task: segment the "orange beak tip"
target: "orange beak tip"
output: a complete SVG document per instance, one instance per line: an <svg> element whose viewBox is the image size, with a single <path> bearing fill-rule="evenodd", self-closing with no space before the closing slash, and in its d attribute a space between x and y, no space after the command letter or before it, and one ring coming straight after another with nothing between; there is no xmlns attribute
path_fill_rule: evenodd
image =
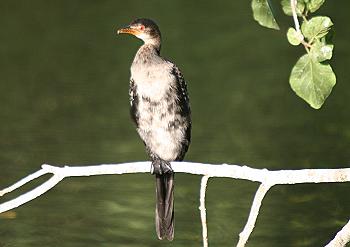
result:
<svg viewBox="0 0 350 247"><path fill-rule="evenodd" d="M117 34L130 34L136 36L139 34L139 31L131 28L129 27L125 27L127 28L122 28L118 30L117 29Z"/></svg>

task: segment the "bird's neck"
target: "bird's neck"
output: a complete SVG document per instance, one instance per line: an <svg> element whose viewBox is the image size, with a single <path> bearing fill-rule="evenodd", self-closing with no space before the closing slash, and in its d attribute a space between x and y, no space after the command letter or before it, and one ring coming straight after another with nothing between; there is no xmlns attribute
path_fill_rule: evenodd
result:
<svg viewBox="0 0 350 247"><path fill-rule="evenodd" d="M143 62L141 63L149 62L156 57L159 57L160 55L160 44L158 45L153 44L155 43L148 43L145 42L139 49L136 54L135 57L134 62Z"/></svg>
<svg viewBox="0 0 350 247"><path fill-rule="evenodd" d="M143 39L144 43L143 46L147 46L154 49L158 52L158 54L160 53L161 45L161 39L159 38L152 38L148 39Z"/></svg>

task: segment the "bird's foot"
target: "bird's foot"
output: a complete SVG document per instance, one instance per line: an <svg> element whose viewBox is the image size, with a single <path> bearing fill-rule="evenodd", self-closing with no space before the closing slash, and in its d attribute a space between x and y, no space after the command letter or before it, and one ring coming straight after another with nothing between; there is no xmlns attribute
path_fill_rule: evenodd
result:
<svg viewBox="0 0 350 247"><path fill-rule="evenodd" d="M170 163L167 161L159 159L155 159L157 160L152 161L151 170L151 174L161 175L165 174L169 174L173 173L173 169L171 167Z"/></svg>

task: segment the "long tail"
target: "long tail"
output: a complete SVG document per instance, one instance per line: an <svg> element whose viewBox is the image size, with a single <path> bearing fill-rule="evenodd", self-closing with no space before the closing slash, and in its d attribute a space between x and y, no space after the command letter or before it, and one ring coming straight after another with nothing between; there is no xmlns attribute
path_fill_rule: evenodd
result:
<svg viewBox="0 0 350 247"><path fill-rule="evenodd" d="M173 240L174 236L174 173L167 173L160 175L156 174L156 206L155 217L156 229L157 235L160 240L164 239Z"/></svg>

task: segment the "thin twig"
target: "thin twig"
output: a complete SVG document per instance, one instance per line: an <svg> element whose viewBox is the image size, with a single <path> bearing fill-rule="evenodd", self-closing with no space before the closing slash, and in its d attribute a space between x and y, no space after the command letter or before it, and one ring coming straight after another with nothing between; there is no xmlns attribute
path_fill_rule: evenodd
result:
<svg viewBox="0 0 350 247"><path fill-rule="evenodd" d="M297 0L290 0L290 3L292 11L293 19L295 24L295 28L298 33L301 33L300 28L299 20L298 20L296 8L297 8Z"/></svg>
<svg viewBox="0 0 350 247"><path fill-rule="evenodd" d="M346 245L350 240L350 219L347 224L338 232L333 240L328 243L325 247L342 247L346 246Z"/></svg>
<svg viewBox="0 0 350 247"><path fill-rule="evenodd" d="M9 201L0 204L0 213L5 212L18 207L38 197L48 191L60 182L64 177L59 174L55 174L55 175L45 182L32 190L17 197ZM4 194L2 190L0 193ZM5 189L5 191L7 190L9 189ZM47 173L42 173L45 174Z"/></svg>
<svg viewBox="0 0 350 247"><path fill-rule="evenodd" d="M262 201L264 197L272 185L264 183L262 183L259 187L255 195L249 215L247 222L243 230L239 235L239 241L237 245L237 247L244 247L247 242L249 237L253 230L258 216Z"/></svg>
<svg viewBox="0 0 350 247"><path fill-rule="evenodd" d="M31 174L24 178L20 180L11 186L7 187L7 188L0 191L0 196L2 196L19 188L29 182L36 179L37 178L46 174L49 173L47 170L42 169L35 172L36 173Z"/></svg>
<svg viewBox="0 0 350 247"><path fill-rule="evenodd" d="M300 41L304 46L307 52L309 52L309 48L311 48L311 45L304 40L304 37L300 29L300 25L297 14L297 0L290 0L290 3L292 11L293 18L298 37Z"/></svg>
<svg viewBox="0 0 350 247"><path fill-rule="evenodd" d="M204 247L208 247L208 236L207 223L206 214L205 199L207 183L209 178L209 176L203 176L201 180L200 193L200 207L199 207L201 218L202 228L203 246Z"/></svg>

